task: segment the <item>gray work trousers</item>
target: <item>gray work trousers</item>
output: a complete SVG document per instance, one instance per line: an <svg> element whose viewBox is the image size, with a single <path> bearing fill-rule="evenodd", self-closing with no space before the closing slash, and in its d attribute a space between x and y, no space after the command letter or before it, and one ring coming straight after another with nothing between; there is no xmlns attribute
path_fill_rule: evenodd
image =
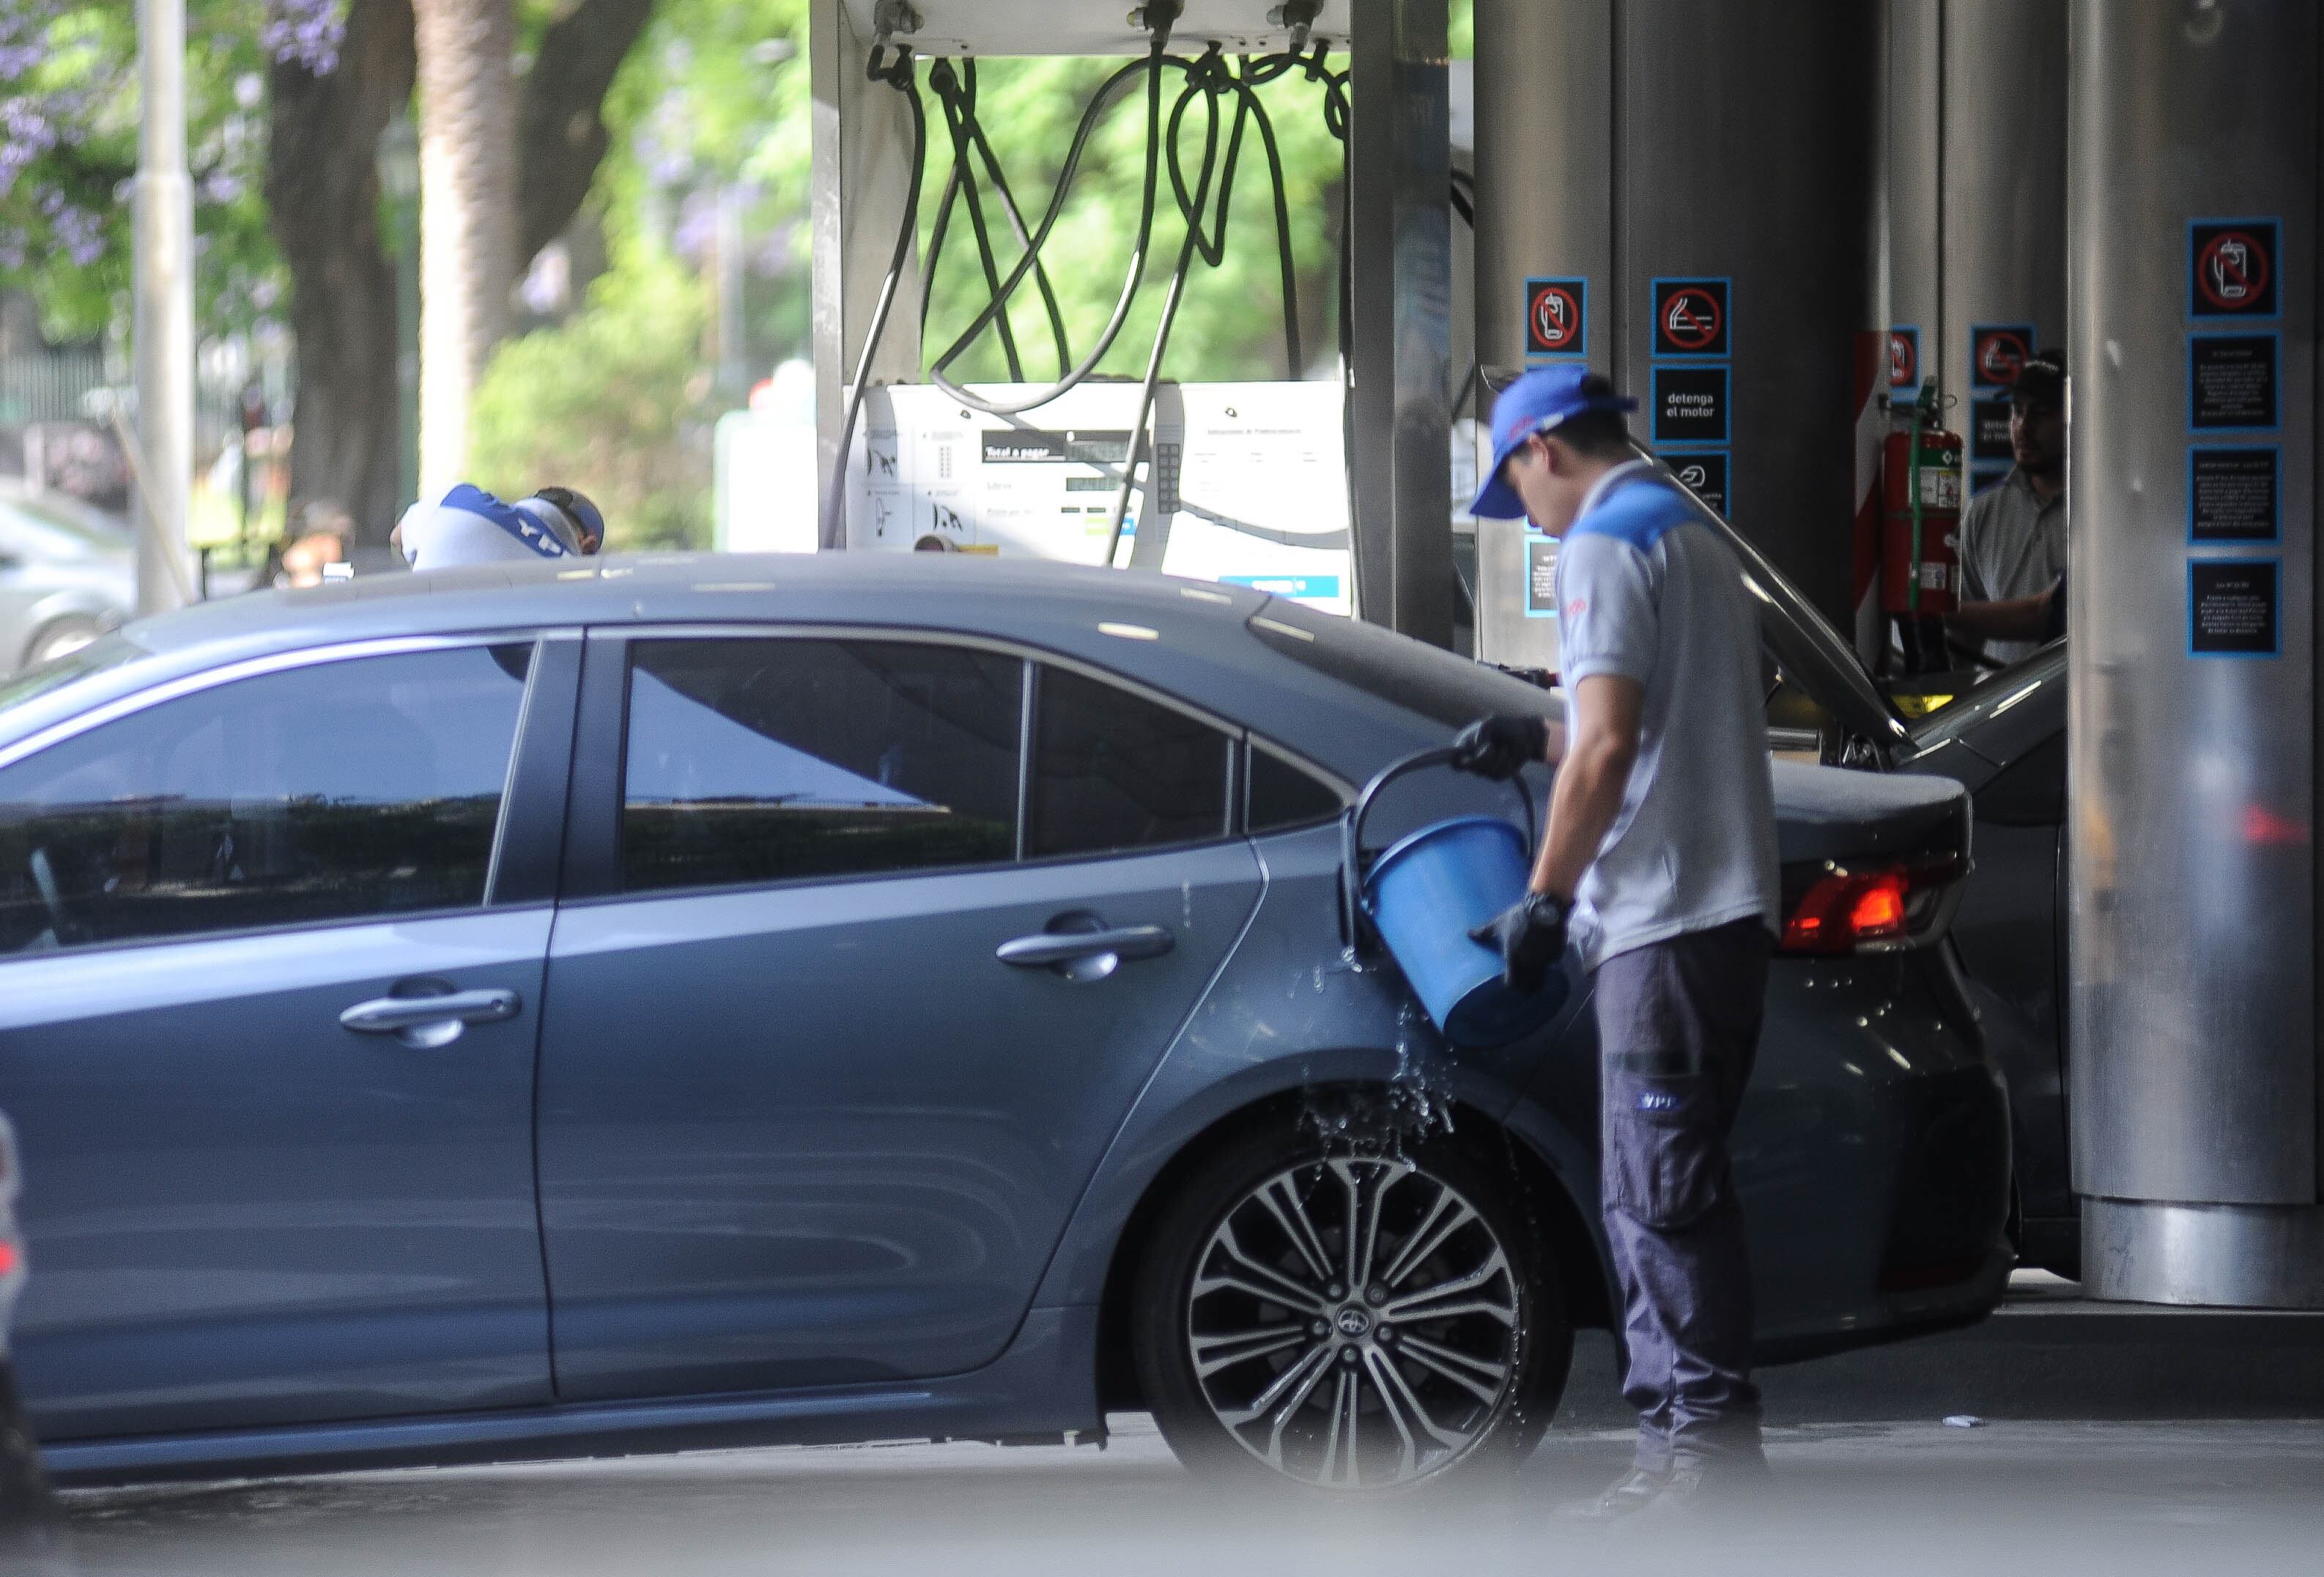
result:
<svg viewBox="0 0 2324 1577"><path fill-rule="evenodd" d="M1595 1009L1601 1046L1601 1196L1604 1221L1623 1298L1622 1326L1628 1353L1624 1396L1641 1416L1637 1463L1646 1471L1664 1472L1683 1459L1727 1458L1757 1468L1761 1459L1759 1393L1749 1378L1753 1309L1744 1222L1730 1175L1727 1141L1757 1054L1773 938L1760 921L1748 919L1616 954L1595 974Z"/></svg>

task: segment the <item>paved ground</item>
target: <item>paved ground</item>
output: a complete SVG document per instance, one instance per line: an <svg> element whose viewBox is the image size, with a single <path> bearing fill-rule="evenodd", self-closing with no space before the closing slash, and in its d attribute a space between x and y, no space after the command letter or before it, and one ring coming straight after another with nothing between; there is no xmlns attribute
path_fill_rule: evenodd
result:
<svg viewBox="0 0 2324 1577"><path fill-rule="evenodd" d="M54 1545L5 1569L42 1573L250 1577L413 1572L570 1577L606 1574L1088 1572L1207 1577L1245 1573L1701 1572L1781 1573L2063 1570L2108 1572L2318 1573L2324 1562L2324 1422L2124 1424L1830 1425L1779 1429L1770 1445L1779 1480L1771 1502L1729 1522L1585 1543L1557 1526L1554 1508L1600 1488L1624 1462L1628 1442L1618 1432L1559 1430L1523 1470L1502 1482L1355 1507L1310 1497L1224 1498L1185 1477L1143 1416L1121 1416L1110 1450L912 1445L770 1450L552 1466L355 1474L319 1480L74 1492Z"/></svg>

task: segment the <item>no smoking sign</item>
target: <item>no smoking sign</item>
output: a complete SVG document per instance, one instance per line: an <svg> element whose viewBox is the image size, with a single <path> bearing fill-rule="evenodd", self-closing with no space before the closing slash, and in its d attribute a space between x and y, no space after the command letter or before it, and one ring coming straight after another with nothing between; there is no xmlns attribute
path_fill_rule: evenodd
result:
<svg viewBox="0 0 2324 1577"><path fill-rule="evenodd" d="M1587 281L1577 278L1536 278L1526 281L1526 311L1527 355L1534 356L1577 356L1586 355L1587 331L1586 311Z"/></svg>
<svg viewBox="0 0 2324 1577"><path fill-rule="evenodd" d="M1971 327L1971 383L1978 388L2006 390L2015 385L2033 351L2034 327L2028 325L1978 325Z"/></svg>
<svg viewBox="0 0 2324 1577"><path fill-rule="evenodd" d="M1653 281L1652 294L1655 309L1654 355L1658 357L1726 357L1729 354L1729 281L1724 279L1659 279Z"/></svg>
<svg viewBox="0 0 2324 1577"><path fill-rule="evenodd" d="M2281 226L2275 219L2196 222L2190 226L2190 279L2189 310L2191 317L2272 318L2280 312L2277 251Z"/></svg>

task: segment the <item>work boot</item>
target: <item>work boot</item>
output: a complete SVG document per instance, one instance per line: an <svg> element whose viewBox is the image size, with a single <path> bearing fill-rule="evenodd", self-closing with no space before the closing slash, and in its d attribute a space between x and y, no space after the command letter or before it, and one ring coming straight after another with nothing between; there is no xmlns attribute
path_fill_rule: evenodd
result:
<svg viewBox="0 0 2324 1577"><path fill-rule="evenodd" d="M1763 1454L1739 1453L1708 1456L1682 1455L1674 1460L1671 1471L1648 1503L1655 1520L1727 1515L1755 1505L1764 1496L1773 1476Z"/></svg>
<svg viewBox="0 0 2324 1577"><path fill-rule="evenodd" d="M1609 1527L1639 1513L1654 1503L1669 1481L1669 1474L1635 1467L1591 1501L1565 1508L1560 1515L1562 1520L1599 1527Z"/></svg>

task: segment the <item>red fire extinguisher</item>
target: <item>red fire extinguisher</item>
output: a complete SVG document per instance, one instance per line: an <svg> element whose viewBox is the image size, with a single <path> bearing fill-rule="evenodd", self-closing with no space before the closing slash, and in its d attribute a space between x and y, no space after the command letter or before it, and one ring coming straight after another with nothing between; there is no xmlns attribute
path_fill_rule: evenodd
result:
<svg viewBox="0 0 2324 1577"><path fill-rule="evenodd" d="M1923 619L1953 612L1959 604L1959 526L1962 500L1962 438L1938 427L1938 396L1934 379L1926 382L1915 403L1910 426L1889 433L1883 456L1884 522L1881 549L1882 608L1888 615Z"/></svg>

